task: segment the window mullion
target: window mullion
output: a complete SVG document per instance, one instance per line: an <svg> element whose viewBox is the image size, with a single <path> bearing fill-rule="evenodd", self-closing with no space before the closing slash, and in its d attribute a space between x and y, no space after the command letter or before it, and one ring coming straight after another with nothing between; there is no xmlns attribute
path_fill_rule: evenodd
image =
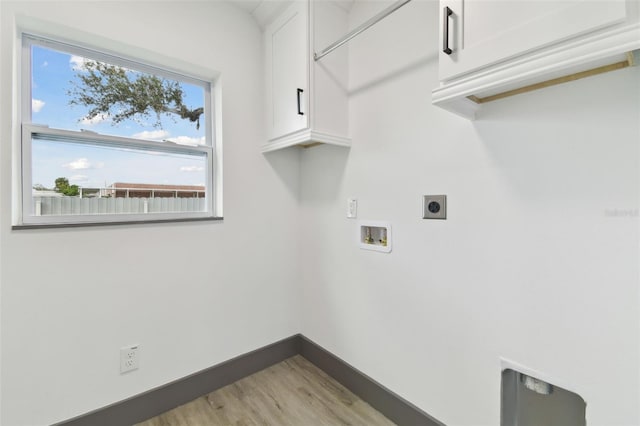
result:
<svg viewBox="0 0 640 426"><path fill-rule="evenodd" d="M168 141L160 142L155 142L144 140L117 136L105 135L88 131L77 131L52 128L45 126L30 124L23 124L23 127L29 135L36 135L56 140L64 140L80 144L101 145L112 147L116 146L118 147L144 150L149 151L159 151L171 153L187 153L200 152L210 154L212 150L211 147L204 145L193 146L189 145L183 145Z"/></svg>

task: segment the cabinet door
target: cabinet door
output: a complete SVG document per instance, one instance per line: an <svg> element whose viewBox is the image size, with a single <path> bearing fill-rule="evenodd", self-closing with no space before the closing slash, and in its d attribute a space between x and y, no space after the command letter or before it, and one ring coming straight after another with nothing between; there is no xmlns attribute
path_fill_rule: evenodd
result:
<svg viewBox="0 0 640 426"><path fill-rule="evenodd" d="M267 91L269 119L269 138L273 139L308 127L308 101L309 97L308 82L308 62L309 58L308 49L308 5L306 1L294 1L266 30L265 37L266 45L267 79Z"/></svg>
<svg viewBox="0 0 640 426"><path fill-rule="evenodd" d="M515 0L441 0L439 62L440 80L447 80L492 64L534 51L534 50L622 22L626 19L626 7L625 0L573 0L567 1ZM450 53L444 53L448 46Z"/></svg>

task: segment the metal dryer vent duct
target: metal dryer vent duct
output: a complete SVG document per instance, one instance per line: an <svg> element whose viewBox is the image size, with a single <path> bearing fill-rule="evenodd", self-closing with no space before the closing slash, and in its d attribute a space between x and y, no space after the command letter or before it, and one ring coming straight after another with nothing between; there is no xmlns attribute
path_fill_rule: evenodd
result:
<svg viewBox="0 0 640 426"><path fill-rule="evenodd" d="M543 381L527 375L520 373L520 380L523 384L525 388L532 391L542 395L548 395L552 393L554 389L553 385Z"/></svg>
<svg viewBox="0 0 640 426"><path fill-rule="evenodd" d="M550 383L511 368L504 368L501 373L501 426L587 426L586 419L586 403L581 396L560 386ZM550 376L541 374L545 378Z"/></svg>

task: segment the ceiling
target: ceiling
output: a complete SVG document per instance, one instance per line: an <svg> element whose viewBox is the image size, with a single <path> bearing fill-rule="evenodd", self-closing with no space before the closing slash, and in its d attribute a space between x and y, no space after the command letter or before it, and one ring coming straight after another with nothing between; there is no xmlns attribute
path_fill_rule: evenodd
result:
<svg viewBox="0 0 640 426"><path fill-rule="evenodd" d="M244 10L254 16L259 25L263 28L284 8L294 0L225 0L230 3ZM355 0L326 0L331 1L348 11L350 10Z"/></svg>
<svg viewBox="0 0 640 426"><path fill-rule="evenodd" d="M253 13L258 6L265 0L227 0L231 3L245 10L249 13Z"/></svg>

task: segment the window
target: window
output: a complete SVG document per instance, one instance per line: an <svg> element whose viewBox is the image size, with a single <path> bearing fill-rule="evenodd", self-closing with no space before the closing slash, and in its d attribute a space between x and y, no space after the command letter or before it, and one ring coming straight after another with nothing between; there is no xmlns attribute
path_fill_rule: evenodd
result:
<svg viewBox="0 0 640 426"><path fill-rule="evenodd" d="M214 218L215 187L214 182L216 164L212 124L211 82L105 53L29 35L23 34L22 64L23 68L21 176L22 202L20 225L78 224Z"/></svg>

